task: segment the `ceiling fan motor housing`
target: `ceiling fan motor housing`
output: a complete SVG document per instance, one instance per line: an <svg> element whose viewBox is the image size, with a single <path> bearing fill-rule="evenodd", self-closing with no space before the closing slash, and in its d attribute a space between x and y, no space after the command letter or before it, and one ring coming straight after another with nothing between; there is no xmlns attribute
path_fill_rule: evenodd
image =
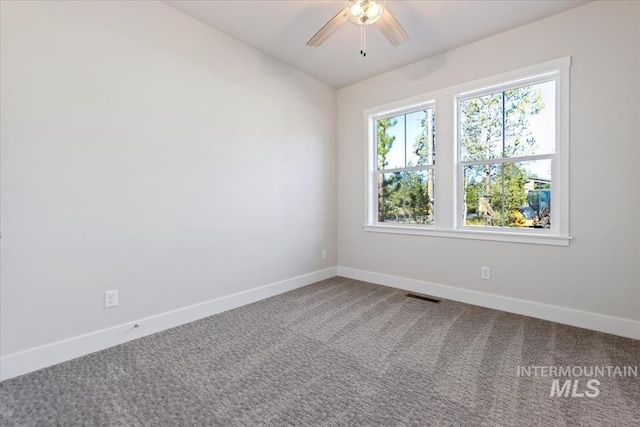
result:
<svg viewBox="0 0 640 427"><path fill-rule="evenodd" d="M347 0L346 2L345 11L350 21L361 26L373 24L382 17L385 7L385 0Z"/></svg>

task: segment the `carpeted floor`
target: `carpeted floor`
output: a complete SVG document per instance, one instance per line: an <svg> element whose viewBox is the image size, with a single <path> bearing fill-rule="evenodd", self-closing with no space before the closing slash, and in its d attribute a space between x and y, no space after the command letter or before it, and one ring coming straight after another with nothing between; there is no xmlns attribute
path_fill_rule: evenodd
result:
<svg viewBox="0 0 640 427"><path fill-rule="evenodd" d="M406 297L403 291L337 277L275 297L0 383L0 425L5 426L75 425L170 426L254 426L258 425L387 426L405 425L438 426L640 426L640 379L634 376L624 377L597 376L597 397L550 397L554 376L532 376L518 376L517 367L544 366L572 367L640 365L640 341L604 334L450 301L433 303ZM576 393L595 392L585 387L589 376L579 377Z"/></svg>

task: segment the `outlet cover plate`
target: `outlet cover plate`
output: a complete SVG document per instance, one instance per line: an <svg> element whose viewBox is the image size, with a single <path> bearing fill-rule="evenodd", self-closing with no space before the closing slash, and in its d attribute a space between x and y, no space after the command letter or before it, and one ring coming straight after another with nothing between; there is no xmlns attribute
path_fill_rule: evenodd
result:
<svg viewBox="0 0 640 427"><path fill-rule="evenodd" d="M105 308L117 307L118 303L118 291L116 290L108 290L110 291L105 291L104 304Z"/></svg>

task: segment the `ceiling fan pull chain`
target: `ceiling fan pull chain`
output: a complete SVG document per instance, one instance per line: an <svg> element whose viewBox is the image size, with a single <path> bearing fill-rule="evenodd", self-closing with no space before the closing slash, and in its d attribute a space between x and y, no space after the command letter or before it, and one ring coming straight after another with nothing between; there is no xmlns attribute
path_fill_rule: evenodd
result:
<svg viewBox="0 0 640 427"><path fill-rule="evenodd" d="M364 56L362 57L366 57L366 28L363 24L363 26L361 26L361 47L362 45L361 54Z"/></svg>

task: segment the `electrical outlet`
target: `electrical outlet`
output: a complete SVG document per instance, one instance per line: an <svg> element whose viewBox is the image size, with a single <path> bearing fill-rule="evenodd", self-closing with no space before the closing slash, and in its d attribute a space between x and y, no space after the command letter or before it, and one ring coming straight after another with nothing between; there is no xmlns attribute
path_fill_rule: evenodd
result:
<svg viewBox="0 0 640 427"><path fill-rule="evenodd" d="M108 291L105 291L104 305L106 309L107 308L114 307L118 305L118 290L112 290Z"/></svg>
<svg viewBox="0 0 640 427"><path fill-rule="evenodd" d="M321 255L321 257L323 260L327 258L327 252L326 250L322 250Z"/></svg>
<svg viewBox="0 0 640 427"><path fill-rule="evenodd" d="M490 272L490 268L488 267L481 267L481 278L486 280L490 280L491 273Z"/></svg>

